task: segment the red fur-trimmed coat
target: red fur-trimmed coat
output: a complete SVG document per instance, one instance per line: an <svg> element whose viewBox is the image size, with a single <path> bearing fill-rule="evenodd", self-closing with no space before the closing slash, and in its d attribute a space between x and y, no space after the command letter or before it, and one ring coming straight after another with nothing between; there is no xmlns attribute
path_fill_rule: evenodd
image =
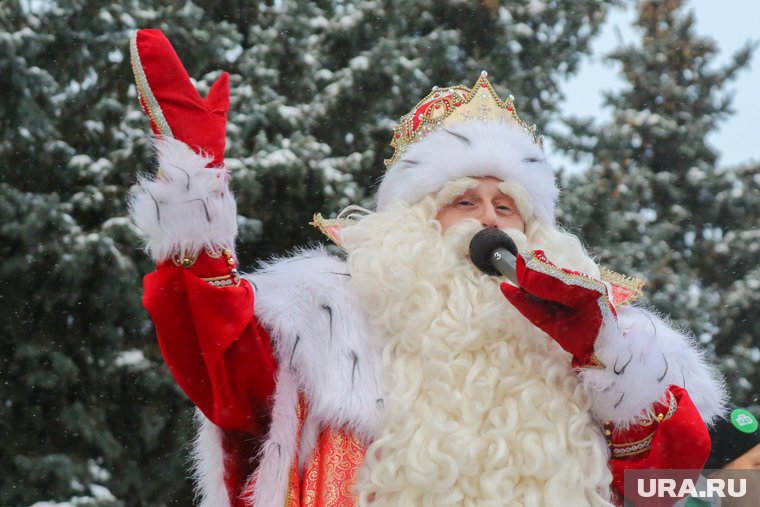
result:
<svg viewBox="0 0 760 507"><path fill-rule="evenodd" d="M133 194L132 214L136 224L148 235L147 244L159 268L145 279L144 303L154 321L162 353L178 384L199 408L200 429L195 447L196 475L203 507L297 505L311 501L316 505L352 505L351 490L365 445L378 434L383 394L378 383L379 353L371 348L363 313L350 289L345 263L317 249L271 263L247 278L238 274L234 251L234 203L223 175L215 175L179 141L163 140L158 149L164 175L159 179L142 181ZM719 415L725 398L722 384L689 339L649 312L632 307L617 308L619 330L598 338L594 353L606 367L581 370L580 378L592 401L592 415L608 428L614 487L620 489L625 468L701 468L710 449L704 423ZM180 231L194 231L189 245L184 244ZM640 414L649 410L654 418L638 425ZM177 251L177 255L165 258L168 251ZM216 219L226 227L212 226Z"/></svg>

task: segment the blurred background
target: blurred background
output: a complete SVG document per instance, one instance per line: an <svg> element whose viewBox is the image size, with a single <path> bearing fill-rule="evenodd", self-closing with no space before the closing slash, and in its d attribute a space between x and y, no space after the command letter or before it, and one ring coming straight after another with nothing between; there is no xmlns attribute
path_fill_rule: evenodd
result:
<svg viewBox="0 0 760 507"><path fill-rule="evenodd" d="M603 266L647 280L645 301L693 333L727 377L733 401L758 413L760 330L753 320L760 312L760 141L755 121L760 113L758 66L748 20L758 19L758 8L748 1L616 0L267 0L122 1L109 3L86 0L3 0L0 4L0 442L0 506L87 507L191 505L192 489L187 470L192 408L163 365L147 313L141 308L141 277L153 269L126 214L126 195L138 172L153 170L148 121L140 111L130 69L128 43L135 28L152 27L164 29L203 94L222 69L231 73L232 105L229 117L227 156L240 213L239 251L243 269L253 270L258 260L322 238L308 223L315 211L330 216L349 203L369 205L390 150L392 125L435 85L472 84L485 68L501 95L514 94L522 117L543 130L563 188L559 221L582 238ZM725 23L714 23L717 5L728 13Z"/></svg>

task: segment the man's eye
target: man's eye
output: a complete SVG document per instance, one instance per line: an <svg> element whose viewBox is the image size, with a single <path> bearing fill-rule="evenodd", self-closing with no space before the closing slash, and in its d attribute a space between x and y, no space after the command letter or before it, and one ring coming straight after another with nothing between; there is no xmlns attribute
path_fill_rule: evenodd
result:
<svg viewBox="0 0 760 507"><path fill-rule="evenodd" d="M497 210L504 212L511 212L513 211L511 207L510 206L502 205L501 206L497 206Z"/></svg>
<svg viewBox="0 0 760 507"><path fill-rule="evenodd" d="M475 204L471 201L464 199L462 200L456 201L456 206L459 207L469 207L474 205Z"/></svg>

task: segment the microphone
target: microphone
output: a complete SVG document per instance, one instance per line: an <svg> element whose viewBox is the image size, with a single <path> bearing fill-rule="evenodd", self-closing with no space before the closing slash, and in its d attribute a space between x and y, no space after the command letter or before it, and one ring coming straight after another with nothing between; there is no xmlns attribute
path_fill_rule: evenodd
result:
<svg viewBox="0 0 760 507"><path fill-rule="evenodd" d="M515 285L519 287L515 267L518 250L514 241L505 233L497 228L491 227L479 231L472 239L469 246L469 256L473 263L485 274L497 276L501 274L506 277Z"/></svg>

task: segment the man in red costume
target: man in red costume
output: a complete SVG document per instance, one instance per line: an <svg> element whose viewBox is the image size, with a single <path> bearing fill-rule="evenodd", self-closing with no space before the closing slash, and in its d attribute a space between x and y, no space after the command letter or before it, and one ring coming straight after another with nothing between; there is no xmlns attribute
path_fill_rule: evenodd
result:
<svg viewBox="0 0 760 507"><path fill-rule="evenodd" d="M724 386L689 338L668 326L659 316L632 305L641 287L636 281L599 269L576 238L558 227L554 218L558 190L539 135L518 117L512 97L501 101L483 72L473 87L434 88L397 126L391 143L394 153L377 194L377 209L335 220L314 219L316 224L345 251L345 260L314 249L265 265L252 275L240 275L235 254L236 214L223 155L228 93L226 73L202 100L166 38L157 30L139 30L131 44L132 61L140 99L157 136L158 176L141 180L132 195L131 213L158 268L145 279L144 302L153 319L164 358L179 385L198 407L200 427L195 446L196 476L203 507L235 506L604 505L622 502L624 470L634 468L702 468L711 447L706 427L724 409ZM505 230L518 246L516 284L481 272L468 258L468 244L477 231L493 227Z"/></svg>

